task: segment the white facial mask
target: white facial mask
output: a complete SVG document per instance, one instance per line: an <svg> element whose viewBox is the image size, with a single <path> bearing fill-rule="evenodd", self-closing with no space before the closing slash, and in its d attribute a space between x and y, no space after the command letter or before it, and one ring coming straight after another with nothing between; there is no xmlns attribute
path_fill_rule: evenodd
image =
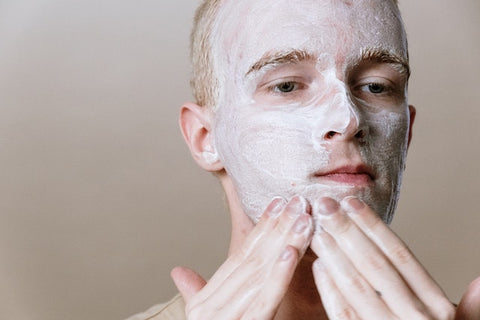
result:
<svg viewBox="0 0 480 320"><path fill-rule="evenodd" d="M221 84L219 104L216 111L213 134L218 155L233 182L244 210L256 222L274 196L288 198L300 193L314 205L316 199L327 195L341 201L345 196L356 195L373 207L386 221L390 220L397 201L406 152L409 118L406 97L406 79L389 65L359 60L365 49L378 49L406 58L406 44L401 22L397 17L398 13L390 1L370 0L351 2L338 0L262 1L248 0L244 1L226 1L220 11L212 40L216 64L215 72ZM374 173L374 179L367 187L326 181L318 177L319 173L358 163L366 164ZM267 54L288 52L294 50L308 52L311 57L296 63L281 63L268 65L260 70L252 70L252 66ZM370 91L370 83L379 83L388 87L389 93L375 94ZM282 83L288 87L291 82L295 87L292 91L283 93L279 91ZM329 135L330 131L337 133L333 140Z"/></svg>

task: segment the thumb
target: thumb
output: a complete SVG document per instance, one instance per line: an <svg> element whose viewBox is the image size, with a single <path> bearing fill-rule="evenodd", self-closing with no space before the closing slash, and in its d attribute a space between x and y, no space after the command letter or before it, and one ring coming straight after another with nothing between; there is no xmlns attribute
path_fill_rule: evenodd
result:
<svg viewBox="0 0 480 320"><path fill-rule="evenodd" d="M473 320L480 319L480 277L476 278L468 287L461 300L457 309L455 320Z"/></svg>
<svg viewBox="0 0 480 320"><path fill-rule="evenodd" d="M206 281L197 273L189 268L183 267L175 267L171 272L171 276L177 288L180 292L184 299L187 304L190 299L206 285Z"/></svg>

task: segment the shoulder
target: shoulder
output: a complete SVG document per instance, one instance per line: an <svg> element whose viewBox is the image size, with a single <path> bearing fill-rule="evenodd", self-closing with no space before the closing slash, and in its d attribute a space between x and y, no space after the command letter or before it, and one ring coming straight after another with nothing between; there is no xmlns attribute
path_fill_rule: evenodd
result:
<svg viewBox="0 0 480 320"><path fill-rule="evenodd" d="M152 307L146 311L132 316L125 320L186 320L185 311L185 304L183 299L179 293L177 296L176 296L168 302L163 304L156 305Z"/></svg>

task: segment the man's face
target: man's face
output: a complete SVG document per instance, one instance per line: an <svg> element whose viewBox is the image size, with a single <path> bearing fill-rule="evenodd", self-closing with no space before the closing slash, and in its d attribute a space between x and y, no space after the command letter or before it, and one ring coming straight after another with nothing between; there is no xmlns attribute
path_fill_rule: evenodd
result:
<svg viewBox="0 0 480 320"><path fill-rule="evenodd" d="M216 149L228 175L232 179L245 213L256 221L273 197L281 196L287 199L299 193L315 205L315 200L326 195L339 200L350 195L358 196L375 209L385 220L389 220L396 204L406 154L409 123L409 115L406 97L407 73L402 62L406 60L406 41L398 13L391 1L379 0L342 1L338 0L292 0L239 1L229 0L222 5L212 41L217 76L221 85L218 109L215 114L214 135Z"/></svg>

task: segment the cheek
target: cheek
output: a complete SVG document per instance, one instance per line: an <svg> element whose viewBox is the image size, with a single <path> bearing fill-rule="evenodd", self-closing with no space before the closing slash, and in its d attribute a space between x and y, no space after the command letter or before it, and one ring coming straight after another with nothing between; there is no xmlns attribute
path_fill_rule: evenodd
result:
<svg viewBox="0 0 480 320"><path fill-rule="evenodd" d="M227 171L231 171L232 175L238 179L237 173L268 176L278 179L288 179L292 181L305 178L308 171L318 157L315 153L311 140L311 125L304 119L280 112L270 112L268 113L260 113L235 119L234 127L230 126L229 130L223 130L220 126L217 135L222 135L227 139L222 139L222 144L219 148Z"/></svg>
<svg viewBox="0 0 480 320"><path fill-rule="evenodd" d="M377 115L376 124L375 126L372 126L376 132L376 136L379 136L382 141L380 145L386 149L390 149L392 151L397 150L396 153L404 151L406 144L407 133L408 125L408 117L406 113L399 113L384 111Z"/></svg>
<svg viewBox="0 0 480 320"><path fill-rule="evenodd" d="M396 180L403 171L404 163L406 155L407 143L408 117L407 113L399 113L384 110L369 117L368 124L370 131L370 135L369 148L364 149L369 154L365 156L381 170L387 174L383 177L387 180Z"/></svg>
<svg viewBox="0 0 480 320"><path fill-rule="evenodd" d="M329 160L326 152L320 153L314 147L312 141L312 124L304 117L283 112L256 112L256 115L242 116L237 115L217 122L216 133L218 143L217 146L220 157L229 176L234 183L245 212L255 221L274 196L280 196L288 199L309 184L309 175Z"/></svg>

